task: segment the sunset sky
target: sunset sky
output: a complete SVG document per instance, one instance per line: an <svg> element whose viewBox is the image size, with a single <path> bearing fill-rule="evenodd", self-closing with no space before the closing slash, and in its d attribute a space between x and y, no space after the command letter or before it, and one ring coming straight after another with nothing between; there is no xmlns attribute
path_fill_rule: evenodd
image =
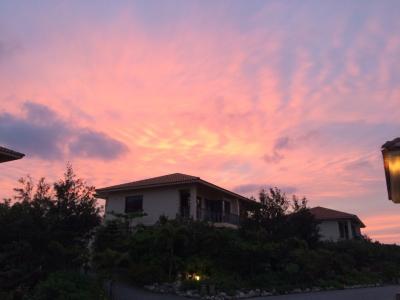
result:
<svg viewBox="0 0 400 300"><path fill-rule="evenodd" d="M260 187L278 186L289 194L306 195L311 206L323 206L356 214L368 225L364 232L374 239L389 243L400 243L400 207L387 200L380 146L400 134L400 1L152 1L1 1L0 9L0 144L26 154L23 160L0 164L0 198L9 197L19 177L30 174L37 179L45 175L51 182L61 176L69 160L79 175L98 187L177 172L194 175L247 196L256 195Z"/></svg>

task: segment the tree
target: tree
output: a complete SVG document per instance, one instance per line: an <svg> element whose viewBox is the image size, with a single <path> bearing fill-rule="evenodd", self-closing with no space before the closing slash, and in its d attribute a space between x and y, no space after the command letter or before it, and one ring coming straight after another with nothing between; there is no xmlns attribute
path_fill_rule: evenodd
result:
<svg viewBox="0 0 400 300"><path fill-rule="evenodd" d="M266 238L270 240L280 240L288 238L297 238L302 239L311 244L315 244L318 240L318 232L317 223L307 208L307 199L304 197L300 199L294 194L290 200L280 189L276 188L262 189L259 193L259 201L249 202L245 208L246 212L242 224L242 231L246 234L251 234L254 238L256 234L261 239Z"/></svg>
<svg viewBox="0 0 400 300"><path fill-rule="evenodd" d="M55 196L55 200L49 212L48 218L51 225L53 235L53 239L58 244L54 247L61 251L64 257L57 255L56 259L57 263L61 264L60 267L65 267L73 265L78 266L82 265L87 255L87 245L90 238L93 234L93 228L100 224L100 208L96 205L95 188L88 185L74 174L72 167L68 164L64 177L55 183L53 187Z"/></svg>
<svg viewBox="0 0 400 300"><path fill-rule="evenodd" d="M100 209L96 204L96 200L94 196L94 187L88 185L74 174L72 167L68 165L64 177L52 185L48 184L43 177L35 185L29 176L19 180L20 187L15 188L15 198L3 201L0 205L0 289L10 290L23 286L31 287L35 285L38 280L46 276L50 271L68 269L79 269L87 259L88 243L94 228L101 223Z"/></svg>

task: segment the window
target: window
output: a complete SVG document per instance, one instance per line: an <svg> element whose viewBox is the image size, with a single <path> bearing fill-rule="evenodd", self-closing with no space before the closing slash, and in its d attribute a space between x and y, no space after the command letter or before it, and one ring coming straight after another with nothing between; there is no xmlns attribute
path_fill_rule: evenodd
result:
<svg viewBox="0 0 400 300"><path fill-rule="evenodd" d="M127 196L125 199L125 213L143 212L143 196L141 195L136 195L134 196Z"/></svg>
<svg viewBox="0 0 400 300"><path fill-rule="evenodd" d="M348 225L347 221L340 221L338 222L339 228L340 238L345 239L349 239L349 234Z"/></svg>
<svg viewBox="0 0 400 300"><path fill-rule="evenodd" d="M185 218L189 218L190 216L190 191L188 190L181 190L180 193L180 210L179 212L181 217Z"/></svg>
<svg viewBox="0 0 400 300"><path fill-rule="evenodd" d="M228 201L224 201L224 214L227 215L231 214L231 203Z"/></svg>
<svg viewBox="0 0 400 300"><path fill-rule="evenodd" d="M353 223L351 225L352 234L353 238L356 238L360 237L360 233L357 226Z"/></svg>
<svg viewBox="0 0 400 300"><path fill-rule="evenodd" d="M197 196L196 199L196 216L197 220L200 220L202 215L202 198L199 196Z"/></svg>

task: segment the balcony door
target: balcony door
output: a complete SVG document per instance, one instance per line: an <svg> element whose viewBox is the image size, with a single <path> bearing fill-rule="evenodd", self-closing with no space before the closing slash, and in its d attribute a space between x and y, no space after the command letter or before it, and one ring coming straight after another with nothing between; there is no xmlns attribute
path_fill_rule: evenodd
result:
<svg viewBox="0 0 400 300"><path fill-rule="evenodd" d="M231 213L231 203L228 201L224 201L224 215L230 215Z"/></svg>
<svg viewBox="0 0 400 300"><path fill-rule="evenodd" d="M223 201L217 200L210 200L206 199L205 203L206 205L206 209L209 219L212 219L209 221L216 222L221 222L222 220L223 205Z"/></svg>
<svg viewBox="0 0 400 300"><path fill-rule="evenodd" d="M181 190L180 192L179 213L182 218L189 218L190 216L190 190Z"/></svg>

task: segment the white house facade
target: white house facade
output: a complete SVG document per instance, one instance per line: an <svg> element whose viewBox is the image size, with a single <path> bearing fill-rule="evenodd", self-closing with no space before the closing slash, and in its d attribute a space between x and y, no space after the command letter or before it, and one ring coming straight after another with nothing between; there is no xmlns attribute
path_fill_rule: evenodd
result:
<svg viewBox="0 0 400 300"><path fill-rule="evenodd" d="M160 216L165 216L169 218L174 218L178 216L185 218L191 218L195 220L202 220L211 222L217 226L232 227L237 227L239 223L239 219L241 203L252 200L203 180L198 177L177 173L168 175L97 189L96 192L97 196L106 200L105 210L106 218L112 217L113 213L129 213L142 212L146 215L134 221L146 225L151 225L157 222Z"/></svg>
<svg viewBox="0 0 400 300"><path fill-rule="evenodd" d="M315 219L319 222L319 229L320 239L326 241L335 241L355 239L362 238L361 229L366 227L362 221L356 215L343 212L322 207L315 207L310 209L310 212L314 215Z"/></svg>

